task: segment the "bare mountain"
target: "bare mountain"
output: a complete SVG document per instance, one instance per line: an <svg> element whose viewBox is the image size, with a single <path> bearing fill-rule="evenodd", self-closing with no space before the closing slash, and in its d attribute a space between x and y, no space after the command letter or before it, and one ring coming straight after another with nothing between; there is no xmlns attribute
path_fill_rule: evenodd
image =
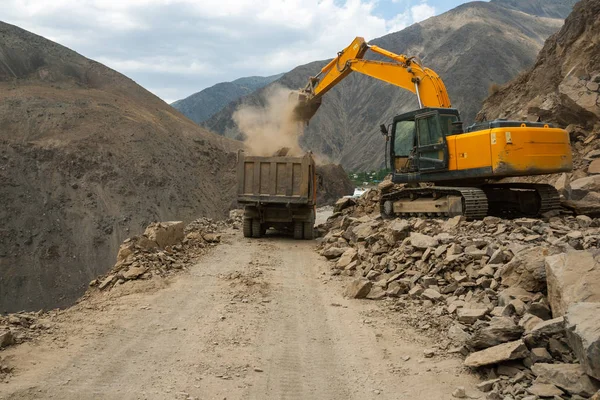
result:
<svg viewBox="0 0 600 400"><path fill-rule="evenodd" d="M0 216L0 312L63 306L72 302L83 292L89 281L113 265L119 244L127 237L140 233L147 224L156 220L190 220L200 216L219 217L225 215L234 198L235 150L240 144L206 131L125 76L57 44L14 26L0 22Z"/></svg>
<svg viewBox="0 0 600 400"><path fill-rule="evenodd" d="M571 11L574 5L579 0L491 0L491 3L495 3L504 7L524 12L529 14L538 16L563 19L567 17Z"/></svg>
<svg viewBox="0 0 600 400"><path fill-rule="evenodd" d="M419 57L424 65L438 72L444 80L455 108L459 108L466 123L471 123L488 93L491 85L504 83L532 65L546 38L558 30L563 23L563 19L541 17L513 9L508 0L491 2L471 2L395 33L373 40L371 43L395 52ZM305 131L302 141L304 147L340 163L348 170L378 169L384 166L384 142L379 132L378 124L391 122L393 116L418 107L415 96L409 92L365 76L352 74L324 96L323 104ZM240 104L262 104L266 87L232 103L203 124L210 129L232 138L242 138L231 117ZM304 86L309 76L315 74L328 61L318 61L294 69L273 83L295 89ZM564 4L570 4L570 0L552 2L556 8L547 3L544 13L558 12ZM535 2L524 2L527 7Z"/></svg>
<svg viewBox="0 0 600 400"><path fill-rule="evenodd" d="M554 123L566 128L570 134L574 161L574 171L560 178L563 182L561 187L567 187L570 179L575 187L586 179L600 183L600 147L600 66L600 0L583 0L576 4L561 30L547 40L537 59L535 65L501 88L484 102L482 110L477 119L491 119L501 117L522 120L541 120ZM600 198L600 187L598 183L584 188L596 192L585 199L597 205ZM539 180L555 183L559 176L543 177ZM589 175L597 175L596 178L585 178Z"/></svg>
<svg viewBox="0 0 600 400"><path fill-rule="evenodd" d="M191 95L183 99L175 101L171 105L193 121L199 124L203 122L219 111L229 103L249 94L269 84L282 76L282 74L265 77L256 76L240 78L231 82L222 82Z"/></svg>
<svg viewBox="0 0 600 400"><path fill-rule="evenodd" d="M560 31L548 39L540 53L533 67L502 87L485 101L479 119L487 118L508 117L522 119L541 119L564 126L575 124L591 129L600 119L600 104L598 89L600 78L600 0L584 0L578 3Z"/></svg>

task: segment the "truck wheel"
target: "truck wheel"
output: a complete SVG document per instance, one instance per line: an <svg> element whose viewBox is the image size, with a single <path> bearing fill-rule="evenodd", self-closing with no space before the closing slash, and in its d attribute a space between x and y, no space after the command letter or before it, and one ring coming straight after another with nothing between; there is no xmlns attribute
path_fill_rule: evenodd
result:
<svg viewBox="0 0 600 400"><path fill-rule="evenodd" d="M313 240L314 238L314 223L310 221L308 222L304 222L303 225L303 233L304 239L309 240Z"/></svg>
<svg viewBox="0 0 600 400"><path fill-rule="evenodd" d="M246 237L251 237L252 235L252 219L248 218L244 218L243 223L243 236Z"/></svg>
<svg viewBox="0 0 600 400"><path fill-rule="evenodd" d="M266 224L261 224L261 236L266 236L266 233L268 229Z"/></svg>
<svg viewBox="0 0 600 400"><path fill-rule="evenodd" d="M303 239L304 229L304 225L302 221L294 221L294 239L299 240Z"/></svg>
<svg viewBox="0 0 600 400"><path fill-rule="evenodd" d="M262 229L261 224L259 219L253 219L252 222L252 236L255 238L259 238L261 237Z"/></svg>

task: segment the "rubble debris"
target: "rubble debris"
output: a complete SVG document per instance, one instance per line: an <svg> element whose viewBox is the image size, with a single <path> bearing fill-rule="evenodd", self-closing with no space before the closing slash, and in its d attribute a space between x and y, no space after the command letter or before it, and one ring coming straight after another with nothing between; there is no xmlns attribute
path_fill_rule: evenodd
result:
<svg viewBox="0 0 600 400"><path fill-rule="evenodd" d="M562 389L571 394L589 397L593 395L596 391L600 389L600 385L592 381L588 375L586 375L582 367L578 364L559 364L537 363L531 367L532 372L537 376L538 380L551 384Z"/></svg>
<svg viewBox="0 0 600 400"><path fill-rule="evenodd" d="M53 330L52 318L56 315L56 311L50 311L45 313L41 312L25 312L13 313L5 315L0 315L0 349L16 344L19 344L36 338L44 332Z"/></svg>
<svg viewBox="0 0 600 400"><path fill-rule="evenodd" d="M537 396L541 398L554 398L559 397L564 394L564 392L552 384L536 382L528 388L527 387L527 392L533 395Z"/></svg>
<svg viewBox="0 0 600 400"><path fill-rule="evenodd" d="M565 319L566 325L566 331L568 342L581 364L587 374L596 379L600 380L600 302L594 303L585 302L573 304L568 308Z"/></svg>
<svg viewBox="0 0 600 400"><path fill-rule="evenodd" d="M503 378L484 387L488 398L533 398L543 393L569 393L565 388L537 379L531 368L538 364L555 363L570 365L579 360L586 373L584 350L572 350L583 338L574 338L565 330L568 305L583 301L582 297L594 296L600 284L575 289L583 276L595 282L595 257L600 251L600 218L556 213L540 219L520 218L510 220L494 217L473 221L457 218L450 220L421 217L382 219L379 213L380 190L370 190L334 215L321 227L325 233L317 250L331 261L332 274L353 277L346 296L373 300L387 298L390 309L402 314L404 320L423 334L441 341L438 346L442 354L459 353L466 356L465 365L476 368L490 380ZM581 310L592 321L595 310ZM588 334L587 341L591 344L598 340ZM573 322L569 326L575 333L577 324Z"/></svg>
<svg viewBox="0 0 600 400"><path fill-rule="evenodd" d="M546 257L545 262L548 291L548 298L554 317L563 316L570 305L583 301L590 302L600 302L600 250L597 249L593 251L571 251L553 256Z"/></svg>
<svg viewBox="0 0 600 400"><path fill-rule="evenodd" d="M207 218L197 219L186 226L179 221L153 223L147 227L144 234L126 239L120 247L117 257L117 262L107 274L90 282L90 288L102 290L108 290L118 284L139 279L149 279L153 276L166 276L177 271L185 269L193 260L201 255L209 248L218 244L221 240L220 232L228 226L238 230L242 223L243 211L239 210L231 210L229 219L217 222Z"/></svg>

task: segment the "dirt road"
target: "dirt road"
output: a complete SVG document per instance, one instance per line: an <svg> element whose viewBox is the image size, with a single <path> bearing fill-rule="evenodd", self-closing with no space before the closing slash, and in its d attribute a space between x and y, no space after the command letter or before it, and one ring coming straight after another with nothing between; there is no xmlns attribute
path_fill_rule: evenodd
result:
<svg viewBox="0 0 600 400"><path fill-rule="evenodd" d="M461 368L459 359L440 357L424 358L424 350L434 344L410 328L381 302L350 300L342 297L343 286L349 278L330 277L328 264L314 251L314 242L300 242L285 238L243 239L237 230L226 233L222 244L185 274L181 274L168 283L138 282L115 289L112 294L84 301L62 315L56 333L37 342L14 347L3 353L15 367L15 376L7 383L0 383L1 399L361 399L452 399L451 393L458 386L465 386L470 393L477 379Z"/></svg>

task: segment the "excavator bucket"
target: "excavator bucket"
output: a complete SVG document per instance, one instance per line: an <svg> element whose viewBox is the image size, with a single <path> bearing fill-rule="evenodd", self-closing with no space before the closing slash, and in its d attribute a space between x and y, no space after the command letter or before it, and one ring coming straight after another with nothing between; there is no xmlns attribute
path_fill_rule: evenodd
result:
<svg viewBox="0 0 600 400"><path fill-rule="evenodd" d="M295 121L308 123L308 122L314 115L317 111L321 104L321 98L310 98L307 94L300 91L292 91L289 97L289 101L294 104L293 113L293 117Z"/></svg>

